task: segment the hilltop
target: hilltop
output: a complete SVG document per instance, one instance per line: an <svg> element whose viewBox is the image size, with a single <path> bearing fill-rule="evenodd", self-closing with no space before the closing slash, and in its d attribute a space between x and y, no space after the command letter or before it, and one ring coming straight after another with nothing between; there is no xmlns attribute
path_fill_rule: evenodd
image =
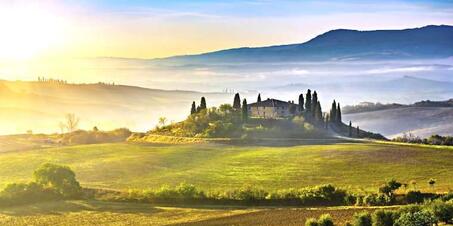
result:
<svg viewBox="0 0 453 226"><path fill-rule="evenodd" d="M453 55L453 46L450 41L453 40L453 26L442 25L438 26L431 25L426 27L400 30L386 30L364 31L342 29L332 30L318 36L304 43L251 48L247 47L241 48L223 50L196 55L179 56L156 60L156 62L186 63L233 62L289 61L326 61L349 60L388 60L395 59L399 60L408 59L426 59L447 58Z"/></svg>

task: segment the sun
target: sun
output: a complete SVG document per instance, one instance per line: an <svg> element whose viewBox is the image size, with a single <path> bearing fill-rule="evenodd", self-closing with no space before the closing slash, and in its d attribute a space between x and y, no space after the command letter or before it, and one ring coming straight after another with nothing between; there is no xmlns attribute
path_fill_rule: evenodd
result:
<svg viewBox="0 0 453 226"><path fill-rule="evenodd" d="M63 29L62 18L44 9L37 6L12 6L8 7L0 7L0 58L7 59L26 59L35 57L42 54L46 54L46 52L55 47L64 39L64 33Z"/></svg>

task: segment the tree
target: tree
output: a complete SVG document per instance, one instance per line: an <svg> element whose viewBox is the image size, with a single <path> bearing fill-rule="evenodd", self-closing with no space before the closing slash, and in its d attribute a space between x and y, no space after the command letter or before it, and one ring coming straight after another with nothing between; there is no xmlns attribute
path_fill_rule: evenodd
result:
<svg viewBox="0 0 453 226"><path fill-rule="evenodd" d="M325 129L328 129L329 117L329 115L326 115L325 122Z"/></svg>
<svg viewBox="0 0 453 226"><path fill-rule="evenodd" d="M303 94L300 94L299 97L299 110L301 113L304 109L304 99Z"/></svg>
<svg viewBox="0 0 453 226"><path fill-rule="evenodd" d="M433 188L434 188L434 186L436 182L437 181L433 178L431 178L428 180L428 184Z"/></svg>
<svg viewBox="0 0 453 226"><path fill-rule="evenodd" d="M341 112L340 103L338 103L338 106L336 112L336 121L339 125L342 121L342 119Z"/></svg>
<svg viewBox="0 0 453 226"><path fill-rule="evenodd" d="M241 104L240 97L239 93L236 93L234 97L233 108L237 110L240 109L241 109Z"/></svg>
<svg viewBox="0 0 453 226"><path fill-rule="evenodd" d="M205 97L201 97L200 108L202 110L207 108L206 101Z"/></svg>
<svg viewBox="0 0 453 226"><path fill-rule="evenodd" d="M323 122L323 119L321 106L319 101L317 101L316 108L314 113L315 119L318 122Z"/></svg>
<svg viewBox="0 0 453 226"><path fill-rule="evenodd" d="M34 176L36 183L46 187L54 189L59 193L65 197L74 197L80 194L81 190L80 183L76 180L75 173L68 167L50 163L46 163L41 165L38 169L34 171Z"/></svg>
<svg viewBox="0 0 453 226"><path fill-rule="evenodd" d="M318 100L317 93L318 92L314 91L312 96L311 105L311 110L310 110L312 114L313 117L315 117L316 113L316 111L315 113L318 104Z"/></svg>
<svg viewBox="0 0 453 226"><path fill-rule="evenodd" d="M195 101L193 101L191 108L191 115L196 113L197 112L196 105Z"/></svg>
<svg viewBox="0 0 453 226"><path fill-rule="evenodd" d="M334 123L336 122L337 114L336 102L334 99L333 101L330 112L330 120L333 124Z"/></svg>
<svg viewBox="0 0 453 226"><path fill-rule="evenodd" d="M260 92L257 99L258 104L260 101L261 103L261 97Z"/></svg>
<svg viewBox="0 0 453 226"><path fill-rule="evenodd" d="M312 100L311 91L312 90L308 89L306 94L305 101L305 109L306 111L310 111L311 109Z"/></svg>
<svg viewBox="0 0 453 226"><path fill-rule="evenodd" d="M75 114L66 114L65 118L65 122L63 123L65 127L68 131L69 132L74 132L78 127L80 119L75 116Z"/></svg>
<svg viewBox="0 0 453 226"><path fill-rule="evenodd" d="M357 126L356 133L357 137L360 138L360 131L359 126Z"/></svg>
<svg viewBox="0 0 453 226"><path fill-rule="evenodd" d="M349 137L352 137L352 123L350 120L349 125Z"/></svg>
<svg viewBox="0 0 453 226"><path fill-rule="evenodd" d="M243 122L247 122L248 118L248 112L247 101L244 97L242 105L242 116Z"/></svg>
<svg viewBox="0 0 453 226"><path fill-rule="evenodd" d="M167 122L167 118L165 117L160 117L158 120L158 122L162 127L165 126L166 122Z"/></svg>

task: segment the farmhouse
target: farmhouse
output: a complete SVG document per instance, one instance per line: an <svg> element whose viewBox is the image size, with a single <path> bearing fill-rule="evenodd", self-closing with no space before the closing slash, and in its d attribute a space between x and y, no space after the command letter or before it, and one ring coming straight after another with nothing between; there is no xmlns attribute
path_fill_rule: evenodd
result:
<svg viewBox="0 0 453 226"><path fill-rule="evenodd" d="M248 112L250 117L272 118L276 118L287 117L299 114L300 113L298 105L293 102L295 101L289 101L287 102L279 100L273 99L269 99L251 104L248 104Z"/></svg>

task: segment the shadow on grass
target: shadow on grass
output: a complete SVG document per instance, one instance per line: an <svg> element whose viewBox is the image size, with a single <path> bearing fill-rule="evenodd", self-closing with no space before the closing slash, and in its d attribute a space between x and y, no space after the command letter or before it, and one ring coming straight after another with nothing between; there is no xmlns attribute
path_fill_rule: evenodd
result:
<svg viewBox="0 0 453 226"><path fill-rule="evenodd" d="M90 211L101 212L121 213L128 214L126 213L137 214L154 214L163 210L156 208L149 204L141 203L110 202L100 201L74 200L70 200L68 201L58 201L38 203L33 204L9 207L0 208L0 214L15 216L47 215L60 215L65 213L74 212Z"/></svg>

